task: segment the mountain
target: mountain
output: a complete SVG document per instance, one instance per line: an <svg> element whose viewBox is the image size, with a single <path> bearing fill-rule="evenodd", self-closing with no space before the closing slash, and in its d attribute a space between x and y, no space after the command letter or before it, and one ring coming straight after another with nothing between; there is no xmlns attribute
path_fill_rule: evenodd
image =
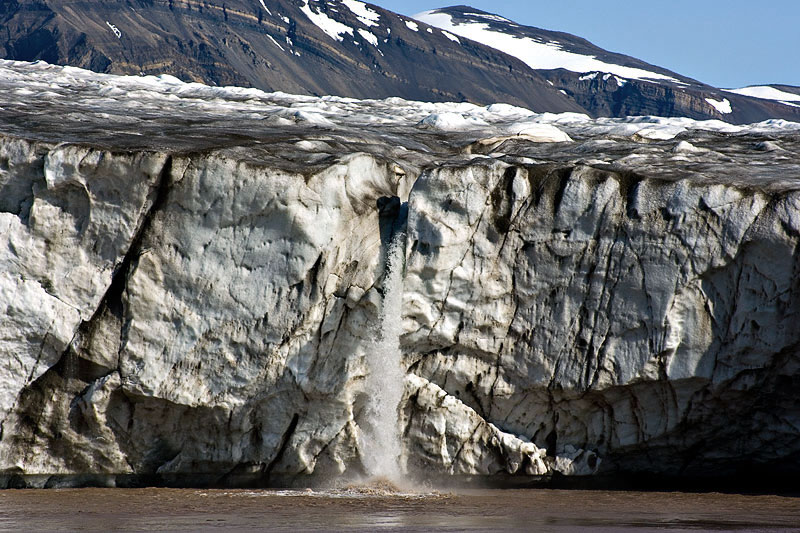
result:
<svg viewBox="0 0 800 533"><path fill-rule="evenodd" d="M796 107L800 108L800 87L775 84L764 86L753 86L737 89L729 89L728 92L760 99L774 101L786 106Z"/></svg>
<svg viewBox="0 0 800 533"><path fill-rule="evenodd" d="M477 43L456 43L442 32L391 12L354 0L329 1L283 0L53 0L5 0L0 10L0 27L4 28L0 57L26 61L44 60L50 63L83 67L99 72L121 74L171 74L183 80L198 81L214 85L235 85L297 94L336 95L363 98L384 98L394 96L427 101L507 102L540 111L584 111L575 101L559 92L519 60Z"/></svg>
<svg viewBox="0 0 800 533"><path fill-rule="evenodd" d="M567 94L594 116L619 116L638 115L683 116L697 119L714 118L736 123L750 123L769 117L800 120L800 108L781 104L775 101L742 97L755 95L736 91L726 92L668 70L625 55L607 51L581 38L567 33L551 31L518 24L506 18L462 5L420 13L415 18L461 37L477 41L517 57Z"/></svg>
<svg viewBox="0 0 800 533"><path fill-rule="evenodd" d="M355 0L6 0L0 6L0 58L77 66L104 73L125 74L170 74L184 80L216 85L233 85L299 94L378 98L397 96L420 101L465 101L481 104L504 102L538 111L586 113L594 117L640 115L679 116L744 124L776 117L800 121L800 107L735 92L725 92L679 74L624 55L606 51L579 37L516 24L508 19L461 5L424 13L416 20Z"/></svg>

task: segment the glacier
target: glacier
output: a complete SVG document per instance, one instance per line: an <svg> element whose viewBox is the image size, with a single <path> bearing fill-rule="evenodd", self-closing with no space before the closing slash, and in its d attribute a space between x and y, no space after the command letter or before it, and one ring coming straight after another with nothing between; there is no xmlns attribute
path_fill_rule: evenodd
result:
<svg viewBox="0 0 800 533"><path fill-rule="evenodd" d="M540 114L505 104L434 103L303 96L181 82L171 77L121 77L38 63L0 61L0 427L0 486L301 485L404 472L412 480L474 479L525 482L646 476L666 479L797 475L800 452L800 191L800 124L777 120L743 126L676 118L591 119L581 114ZM397 434L397 465L375 466L375 428ZM383 396L399 399L395 430L376 423L374 413ZM389 351L403 368L388 382L377 357Z"/></svg>

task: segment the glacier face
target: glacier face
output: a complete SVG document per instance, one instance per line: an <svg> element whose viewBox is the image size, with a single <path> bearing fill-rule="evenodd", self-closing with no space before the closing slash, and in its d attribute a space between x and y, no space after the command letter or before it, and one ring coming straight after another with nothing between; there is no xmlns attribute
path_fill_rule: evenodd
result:
<svg viewBox="0 0 800 533"><path fill-rule="evenodd" d="M0 111L0 317L0 481L4 486L156 482L189 484L302 483L364 474L368 464L363 443L370 408L383 391L370 387L368 358L378 349L387 252L396 232L407 233L399 328L399 344L408 371L397 423L402 433L402 464L411 473L432 476L588 476L595 475L732 476L750 470L792 473L800 448L799 366L800 125L777 121L745 126L652 117L592 120L579 114L537 115L521 108L309 97L180 83L172 79L103 76L67 67L1 62L4 99Z"/></svg>
<svg viewBox="0 0 800 533"><path fill-rule="evenodd" d="M555 171L493 163L431 170L416 183L409 202L409 250L406 284L404 344L413 361L412 371L456 397L486 420L515 435L525 435L558 458L580 452L590 468L599 457L625 470L669 475L726 473L737 460L780 461L797 441L798 409L791 384L796 383L800 284L797 278L800 196L795 192L771 196L722 184L709 185L631 178L585 166Z"/></svg>

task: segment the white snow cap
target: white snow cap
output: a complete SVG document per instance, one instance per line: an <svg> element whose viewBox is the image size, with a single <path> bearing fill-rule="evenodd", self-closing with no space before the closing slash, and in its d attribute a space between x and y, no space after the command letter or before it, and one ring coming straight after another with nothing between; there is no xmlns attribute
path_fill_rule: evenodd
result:
<svg viewBox="0 0 800 533"><path fill-rule="evenodd" d="M800 95L780 90L770 86L751 86L743 88L726 90L726 92L762 99L776 101L784 105L795 107L800 107Z"/></svg>
<svg viewBox="0 0 800 533"><path fill-rule="evenodd" d="M562 44L553 41L545 43L531 38L514 36L491 28L489 22L455 22L451 15L434 10L416 14L413 18L460 36L479 42L518 58L533 68L549 70L561 68L579 73L594 72L602 72L614 74L628 79L655 80L679 82L676 78L646 70L603 62L594 56L578 54L564 50ZM511 22L501 17L480 14L479 17L491 21Z"/></svg>

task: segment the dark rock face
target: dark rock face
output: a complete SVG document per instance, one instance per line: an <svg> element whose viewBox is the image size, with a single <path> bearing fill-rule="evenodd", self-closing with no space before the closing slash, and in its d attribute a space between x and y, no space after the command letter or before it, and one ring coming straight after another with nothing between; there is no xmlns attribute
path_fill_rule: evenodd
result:
<svg viewBox="0 0 800 533"><path fill-rule="evenodd" d="M470 101L487 104L502 101L541 111L584 111L578 104L552 87L519 60L476 43L459 44L421 23L417 32L404 23L408 19L374 6L363 7L370 18L360 17L345 4L299 0L247 0L85 0L73 2L24 0L5 5L0 14L0 24L6 31L0 46L0 58L28 61L40 60L115 74L172 74L182 79L216 85L251 86L265 90L318 95L328 94L361 98L383 98L393 96L425 101ZM121 33L118 38L111 24Z"/></svg>
<svg viewBox="0 0 800 533"><path fill-rule="evenodd" d="M540 72L596 117L606 116L617 117L647 115L671 117L680 116L701 120L706 119L715 119L744 124L764 120L769 117L782 117L795 121L800 119L800 109L770 101L721 91L710 86L681 86L673 84L634 80L628 80L622 85L615 76L607 77L601 73L590 79L569 71L560 69ZM727 99L731 104L731 113L720 114L706 99L723 102Z"/></svg>

